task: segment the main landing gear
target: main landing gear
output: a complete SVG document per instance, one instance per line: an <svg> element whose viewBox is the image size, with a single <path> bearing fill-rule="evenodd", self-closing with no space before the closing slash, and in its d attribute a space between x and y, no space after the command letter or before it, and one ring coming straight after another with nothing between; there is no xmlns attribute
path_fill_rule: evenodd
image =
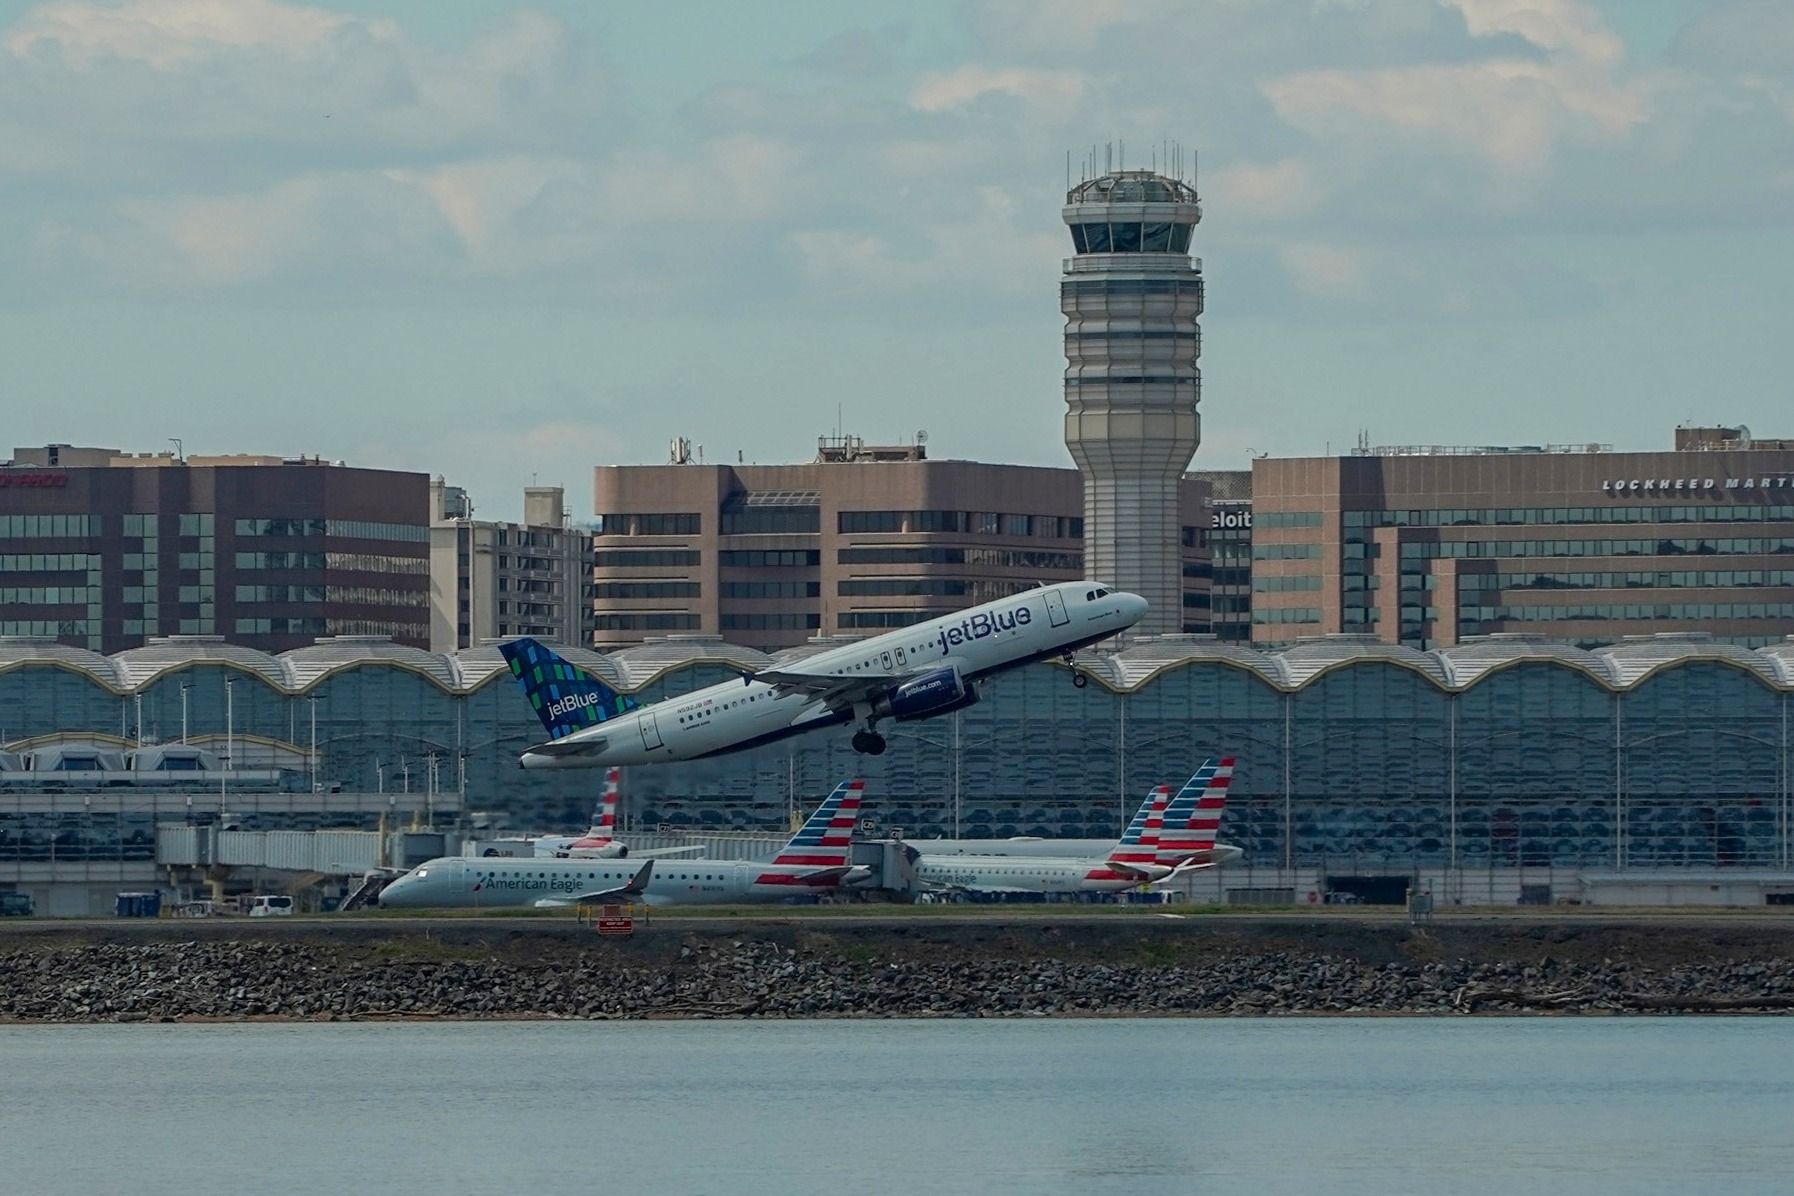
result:
<svg viewBox="0 0 1794 1196"><path fill-rule="evenodd" d="M1081 689L1086 687L1088 683L1088 678L1078 667L1074 653L1066 652L1062 658L1064 662L1072 672L1072 682L1075 687Z"/></svg>
<svg viewBox="0 0 1794 1196"><path fill-rule="evenodd" d="M887 745L886 738L869 727L854 733L851 741L853 749L860 754L875 756L881 755L885 752Z"/></svg>

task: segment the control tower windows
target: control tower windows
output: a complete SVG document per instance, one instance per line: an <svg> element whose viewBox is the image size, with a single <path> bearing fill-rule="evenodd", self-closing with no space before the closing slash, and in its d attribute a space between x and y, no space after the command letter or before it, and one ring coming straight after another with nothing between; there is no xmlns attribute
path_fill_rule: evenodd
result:
<svg viewBox="0 0 1794 1196"><path fill-rule="evenodd" d="M1172 252L1187 254L1190 246L1193 224L1150 221L1144 222L1073 223L1070 227L1076 253L1127 253L1140 252L1159 253Z"/></svg>

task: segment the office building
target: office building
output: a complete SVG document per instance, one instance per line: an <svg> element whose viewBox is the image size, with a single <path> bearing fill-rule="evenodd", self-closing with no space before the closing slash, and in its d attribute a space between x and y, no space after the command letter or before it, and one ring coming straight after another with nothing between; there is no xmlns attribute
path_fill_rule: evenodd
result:
<svg viewBox="0 0 1794 1196"><path fill-rule="evenodd" d="M700 465L678 441L670 464L655 466L601 466L595 472L593 562L597 646L619 646L665 635L706 635L765 651L796 645L820 635L871 635L1044 584L1085 577L1082 479L1074 470L930 459L923 443L879 447L848 436L822 439L812 462L790 465ZM1192 478L1172 493L1182 505L1192 627L1207 630L1206 487ZM1174 613L1183 610L1181 587L1172 599Z"/></svg>
<svg viewBox="0 0 1794 1196"><path fill-rule="evenodd" d="M590 532L569 524L561 486L525 488L523 522L476 521L472 502L463 488L447 486L440 477L431 484L431 651L445 652L476 645L487 639L526 636L565 644L590 645L592 638L592 585L590 573Z"/></svg>
<svg viewBox="0 0 1794 1196"><path fill-rule="evenodd" d="M1490 633L1539 633L1585 647L1612 644L1633 636L1696 631L1744 648L1776 644L1794 630L1794 441L1754 439L1745 428L1678 428L1674 451L1616 452L1601 444L1488 448L1362 447L1350 456L1255 460L1252 477L1252 614L1254 643L1269 647L1319 633L1357 633L1418 648L1449 647Z"/></svg>
<svg viewBox="0 0 1794 1196"><path fill-rule="evenodd" d="M421 647L428 642L429 562L429 478L421 474L351 467L310 457L133 455L110 449L53 445L16 449L0 473L0 634L50 637L69 645L97 651L121 651L158 636L209 635L271 652L297 647L327 635L374 634Z"/></svg>

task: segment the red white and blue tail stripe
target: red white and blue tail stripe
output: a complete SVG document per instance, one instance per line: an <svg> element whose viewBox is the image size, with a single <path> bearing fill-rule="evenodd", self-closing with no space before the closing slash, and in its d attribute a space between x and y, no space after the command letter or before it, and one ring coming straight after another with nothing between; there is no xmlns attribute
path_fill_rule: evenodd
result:
<svg viewBox="0 0 1794 1196"><path fill-rule="evenodd" d="M620 768L613 767L607 770L600 803L594 814L594 820L586 835L568 845L567 851L588 850L609 845L615 838L620 788Z"/></svg>
<svg viewBox="0 0 1794 1196"><path fill-rule="evenodd" d="M1149 865L1157 862L1157 847L1162 831L1165 812L1171 799L1171 792L1168 786L1158 785L1151 790L1121 838L1107 858L1110 864Z"/></svg>
<svg viewBox="0 0 1794 1196"><path fill-rule="evenodd" d="M1158 863L1175 868L1214 851L1236 757L1207 760L1180 790L1167 807L1157 850Z"/></svg>
<svg viewBox="0 0 1794 1196"><path fill-rule="evenodd" d="M857 824L864 785L863 781L857 779L840 784L809 818L772 863L780 866L844 867L849 863L853 831Z"/></svg>

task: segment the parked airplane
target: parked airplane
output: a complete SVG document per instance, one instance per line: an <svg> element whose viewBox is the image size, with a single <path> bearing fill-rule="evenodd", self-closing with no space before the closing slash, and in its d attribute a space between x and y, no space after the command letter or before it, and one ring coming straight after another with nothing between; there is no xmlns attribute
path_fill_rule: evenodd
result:
<svg viewBox="0 0 1794 1196"><path fill-rule="evenodd" d="M745 672L741 678L644 707L581 671L532 638L519 638L499 647L551 738L521 755L523 767L619 765L687 760L734 752L825 727L858 722L852 742L857 752L878 756L886 749L878 722L924 719L968 706L977 700L976 681L1036 660L1060 656L1071 663L1077 649L1113 636L1138 622L1148 608L1144 599L1092 581L1047 586L807 657L788 666ZM1081 687L1087 680L1074 666L1073 682Z"/></svg>
<svg viewBox="0 0 1794 1196"><path fill-rule="evenodd" d="M1220 761L1210 757L1173 797L1166 786L1155 787L1120 841L1102 858L1074 858L1056 855L930 853L926 842L917 844L917 877L928 888L990 893L1115 892L1172 879L1193 869L1222 863L1211 833L1205 844L1191 824L1217 822L1216 794L1222 803L1234 762L1232 757ZM1238 848L1228 850L1237 859Z"/></svg>
<svg viewBox="0 0 1794 1196"><path fill-rule="evenodd" d="M705 859L622 861L613 859L543 858L530 859L445 857L429 861L385 886L378 899L383 908L440 908L567 905L579 902L640 901L652 906L680 904L729 904L772 901L806 893L825 892L866 882L872 870L851 864L851 839L861 801L863 782L856 780L840 784L771 862Z"/></svg>
<svg viewBox="0 0 1794 1196"><path fill-rule="evenodd" d="M1172 795L1165 785L1153 788L1122 836L1105 857L1093 859L1013 855L930 855L923 846L917 847L916 878L925 888L949 891L999 893L1110 892L1141 886L1172 871L1158 864L1157 846Z"/></svg>
<svg viewBox="0 0 1794 1196"><path fill-rule="evenodd" d="M634 850L615 837L619 804L621 769L611 768L606 773L604 789L590 829L582 836L543 836L534 841L534 857L617 859L631 857L641 859L699 855L702 849L698 847L686 847Z"/></svg>

